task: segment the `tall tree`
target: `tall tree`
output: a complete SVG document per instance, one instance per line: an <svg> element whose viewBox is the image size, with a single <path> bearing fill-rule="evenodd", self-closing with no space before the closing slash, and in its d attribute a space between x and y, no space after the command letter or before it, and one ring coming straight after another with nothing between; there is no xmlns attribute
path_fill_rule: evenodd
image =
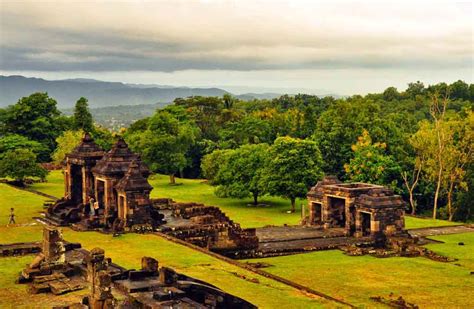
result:
<svg viewBox="0 0 474 309"><path fill-rule="evenodd" d="M74 110L74 128L77 130L82 130L88 132L92 132L93 128L94 128L93 123L93 119L92 115L89 110L88 105L88 101L86 98L82 97L76 102Z"/></svg>
<svg viewBox="0 0 474 309"><path fill-rule="evenodd" d="M5 153L3 157L0 161L0 177L9 177L14 179L20 185L24 185L24 181L26 177L38 177L44 179L48 173L45 169L38 165L36 161L36 154L32 150L28 149L18 148L20 149L10 150Z"/></svg>
<svg viewBox="0 0 474 309"><path fill-rule="evenodd" d="M309 188L322 178L322 157L319 149L314 141L304 140L287 137L281 137L276 139L269 152L269 158L265 167L263 180L270 194L284 197L290 199L291 203L291 211L295 212L295 206L296 198L301 197L305 197Z"/></svg>
<svg viewBox="0 0 474 309"><path fill-rule="evenodd" d="M446 130L448 127L444 125L444 122L449 99L447 91L444 96L440 97L438 93L432 94L432 99L430 107L430 115L433 117L434 133L436 137L435 142L435 154L436 158L435 165L435 171L436 185L433 209L433 219L436 219L437 215L439 197L443 178L443 170L445 166L445 162L446 146L449 141Z"/></svg>
<svg viewBox="0 0 474 309"><path fill-rule="evenodd" d="M262 195L265 191L265 187L262 181L263 171L266 162L268 158L268 150L269 146L266 144L255 144L253 145L245 145L228 153L225 163L221 165L218 173L215 179L215 183L219 185L216 191L217 195L223 197L229 197L244 198L248 196L253 196L254 205L258 205L258 197Z"/></svg>
<svg viewBox="0 0 474 309"><path fill-rule="evenodd" d="M358 137L357 143L351 146L354 154L354 155L348 164L344 165L345 170L349 177L352 181L373 183L385 185L397 186L391 183L395 175L399 176L399 167L395 162L391 156L385 153L386 148L386 144L378 142L373 143L371 138L367 130L363 130L362 135Z"/></svg>
<svg viewBox="0 0 474 309"><path fill-rule="evenodd" d="M414 134L409 138L409 142L415 152L415 156L413 158L412 166L408 166L411 168L411 173L407 170L403 170L401 173L404 183L409 195L409 200L411 208L411 214L414 215L416 214L417 202L414 198L414 192L420 181L422 174L423 169L425 168L428 157L428 153L424 150L429 146L429 137L428 139L422 134Z"/></svg>
<svg viewBox="0 0 474 309"><path fill-rule="evenodd" d="M233 150L227 149L222 150L218 149L204 156L201 163L201 167L204 177L208 180L210 184L214 185L218 184L216 180L220 171L222 170L222 166L226 164L229 159L229 157Z"/></svg>
<svg viewBox="0 0 474 309"><path fill-rule="evenodd" d="M163 110L159 110L149 119L147 131L139 131L125 136L125 137L133 150L139 152L144 160L154 172L160 172L169 175L171 184L175 184L175 176L177 172L181 172L184 167L189 163L185 155L187 151L194 142L198 134L198 129L188 124L182 124L168 112Z"/></svg>
<svg viewBox="0 0 474 309"><path fill-rule="evenodd" d="M55 140L62 132L64 121L61 119L59 110L57 108L57 103L54 99L49 97L47 93L40 93L38 92L26 97L21 98L16 104L8 107L2 113L2 129L4 134L18 134L24 136L30 140L36 141L46 146L51 152L56 148Z"/></svg>
<svg viewBox="0 0 474 309"><path fill-rule="evenodd" d="M58 165L62 163L65 158L66 154L71 153L76 146L80 143L83 136L83 130L75 131L70 130L63 132L63 134L56 139L57 146L52 156L53 162Z"/></svg>
<svg viewBox="0 0 474 309"><path fill-rule="evenodd" d="M457 210L453 204L453 196L456 188L468 190L468 184L465 180L466 172L466 166L474 161L474 113L469 111L466 118L462 119L449 120L445 123L450 127L451 136L446 147L446 155L445 173L444 177L446 182L448 218L451 222Z"/></svg>
<svg viewBox="0 0 474 309"><path fill-rule="evenodd" d="M7 151L22 148L32 150L37 156L41 163L45 161L49 158L49 151L47 147L36 141L29 140L27 137L21 135L15 134L10 134L0 137L0 159Z"/></svg>

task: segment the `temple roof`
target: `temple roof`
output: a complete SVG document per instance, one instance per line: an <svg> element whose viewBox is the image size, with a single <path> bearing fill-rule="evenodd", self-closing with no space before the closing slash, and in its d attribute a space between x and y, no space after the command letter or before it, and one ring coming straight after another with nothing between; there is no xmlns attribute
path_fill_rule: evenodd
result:
<svg viewBox="0 0 474 309"><path fill-rule="evenodd" d="M152 190L153 188L143 176L136 161L135 160L131 162L128 170L123 178L119 181L115 187L116 190L121 191L131 191L148 190Z"/></svg>
<svg viewBox="0 0 474 309"><path fill-rule="evenodd" d="M111 150L104 155L102 159L97 162L95 167L92 170L92 172L100 175L117 176L122 177L128 170L131 163L135 160L143 176L147 177L150 173L149 170L141 160L140 156L132 152L128 147L126 143L123 138L119 138L117 142L113 146Z"/></svg>
<svg viewBox="0 0 474 309"><path fill-rule="evenodd" d="M403 200L400 195L395 195L393 191L389 189L385 188L376 188L370 190L365 194L359 196L356 201L357 205L372 208L386 208L384 207L392 208L394 207L399 208L403 208L405 204Z"/></svg>
<svg viewBox="0 0 474 309"><path fill-rule="evenodd" d="M308 196L314 196L314 197L318 196L322 196L324 187L328 185L341 184L341 181L335 176L330 175L324 177L323 180L317 182L317 184L311 188L307 195Z"/></svg>
<svg viewBox="0 0 474 309"><path fill-rule="evenodd" d="M68 157L77 157L81 158L94 157L102 157L104 154L104 150L99 146L95 143L93 139L88 132L86 132L83 137L81 143L77 146L76 146L72 152L66 155Z"/></svg>

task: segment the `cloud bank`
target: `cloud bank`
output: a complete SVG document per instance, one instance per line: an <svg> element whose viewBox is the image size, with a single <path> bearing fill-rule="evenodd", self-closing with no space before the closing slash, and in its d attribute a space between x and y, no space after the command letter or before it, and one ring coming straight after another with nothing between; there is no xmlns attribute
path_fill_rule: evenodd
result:
<svg viewBox="0 0 474 309"><path fill-rule="evenodd" d="M446 70L472 76L473 39L472 18L472 3L436 2L344 2L292 1L161 1L157 2L135 1L116 2L106 1L86 1L76 2L54 1L40 2L34 1L1 2L0 41L0 71L74 72L91 72L99 76L108 72L142 72L171 73L189 70L207 72L218 71L245 72L353 70L373 70L381 72L389 70L404 70L408 72Z"/></svg>

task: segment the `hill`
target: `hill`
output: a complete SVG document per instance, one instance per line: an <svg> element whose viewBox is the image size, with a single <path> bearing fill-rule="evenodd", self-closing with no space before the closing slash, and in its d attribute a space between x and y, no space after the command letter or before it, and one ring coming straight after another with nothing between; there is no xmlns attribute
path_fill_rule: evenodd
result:
<svg viewBox="0 0 474 309"><path fill-rule="evenodd" d="M87 79L51 80L46 80L39 78L28 78L21 76L0 76L0 90L1 96L0 103L0 107L4 107L16 103L19 98L30 95L35 92L48 92L49 95L57 100L59 108L67 109L73 107L76 101L82 96L88 98L90 107L94 108L110 106L127 105L136 105L166 103L172 102L176 97L201 96L221 96L228 92L222 89L216 88L197 88L177 87L153 85L138 85L126 84L118 82L109 82Z"/></svg>

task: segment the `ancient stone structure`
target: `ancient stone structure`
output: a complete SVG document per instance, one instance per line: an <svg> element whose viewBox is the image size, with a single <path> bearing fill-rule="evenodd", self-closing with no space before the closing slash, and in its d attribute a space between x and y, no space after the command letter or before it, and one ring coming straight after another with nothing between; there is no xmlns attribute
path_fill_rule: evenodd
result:
<svg viewBox="0 0 474 309"><path fill-rule="evenodd" d="M94 309L110 309L114 308L114 298L111 291L112 283L111 275L108 271L108 264L105 258L104 250L99 248L95 248L86 256L85 261L87 265L87 278L91 286L91 290L90 294L83 302L88 305L89 308Z"/></svg>
<svg viewBox="0 0 474 309"><path fill-rule="evenodd" d="M74 265L66 262L66 251L80 247L80 245L74 244L70 244L66 245L62 237L61 231L57 229L49 227L45 227L43 231L43 235L42 252L38 254L31 264L23 270L18 280L19 283L31 283L29 289L31 293L40 293L51 292L57 295L84 288L84 285L78 277L79 273Z"/></svg>
<svg viewBox="0 0 474 309"><path fill-rule="evenodd" d="M80 245L71 246L62 239L60 230L46 226L44 234L44 243L43 252L36 257L19 278L19 283L28 283L30 293L51 293L58 295L89 287L89 291L80 303L74 304L60 308L89 308L94 309L129 308L233 308L252 309L256 307L247 301L229 294L212 285L176 272L168 267L159 267L159 262L151 257L142 257L140 270L128 270L112 263L111 259L106 257L103 249L95 248L89 252L80 248Z"/></svg>
<svg viewBox="0 0 474 309"><path fill-rule="evenodd" d="M230 255L237 250L253 250L259 245L254 229L242 229L239 224L233 222L217 207L193 203L176 203L168 199L150 199L150 193L153 188L147 181L150 172L137 154L131 152L124 140L120 138L106 154L86 132L82 141L65 159L66 167L64 171L65 181L65 197L49 206L45 220L52 225L70 225L79 230L99 229L116 233L123 231L149 232L160 227L160 231L203 247Z"/></svg>
<svg viewBox="0 0 474 309"><path fill-rule="evenodd" d="M232 221L220 208L196 203L181 203L175 202L169 199L153 199L155 207L159 208L161 213L165 214L166 224L161 225L158 229L162 232L172 236L230 257L236 257L240 255L247 255L243 252L255 250L258 246L258 238L256 235L256 230L252 228L246 229L242 229L239 224Z"/></svg>
<svg viewBox="0 0 474 309"><path fill-rule="evenodd" d="M65 181L65 197L49 207L46 218L51 223L58 225L66 225L79 222L84 229L102 228L109 229L119 226L126 228L139 224L146 224L154 227L161 222L162 216L154 210L149 195L152 188L146 179L150 173L137 154L132 153L123 139L117 141L109 152L105 153L92 139L87 132L80 144L69 154L65 156L66 167L64 171Z"/></svg>
<svg viewBox="0 0 474 309"><path fill-rule="evenodd" d="M400 196L396 195L390 190L382 186L364 183L341 183L335 176L328 176L311 188L307 195L310 215L306 223L310 225L320 225L326 229L333 228L340 228L344 230L346 236L365 237L369 236L375 238L400 234L404 232L404 208L405 204Z"/></svg>

